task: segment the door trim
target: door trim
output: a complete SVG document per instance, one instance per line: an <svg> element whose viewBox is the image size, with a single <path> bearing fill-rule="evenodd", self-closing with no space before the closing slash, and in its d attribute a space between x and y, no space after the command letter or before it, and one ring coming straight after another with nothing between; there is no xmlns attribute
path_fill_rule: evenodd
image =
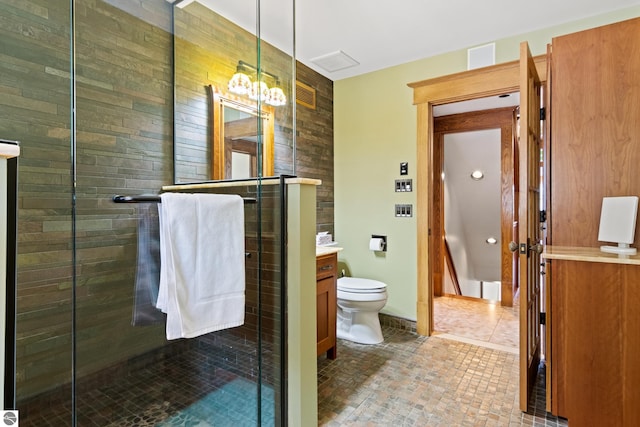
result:
<svg viewBox="0 0 640 427"><path fill-rule="evenodd" d="M408 84L413 90L413 104L417 106L417 149L416 190L417 256L417 316L416 329L418 334L430 336L433 331L433 290L432 267L429 255L432 247L429 232L432 215L431 196L433 192L432 169L433 171L433 106L502 94L519 90L520 82L519 60L506 63ZM534 57L539 76L546 76L546 55Z"/></svg>

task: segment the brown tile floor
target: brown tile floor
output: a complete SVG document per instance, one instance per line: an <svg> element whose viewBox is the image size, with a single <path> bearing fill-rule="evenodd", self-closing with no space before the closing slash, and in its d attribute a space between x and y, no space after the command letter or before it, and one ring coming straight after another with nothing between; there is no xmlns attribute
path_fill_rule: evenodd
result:
<svg viewBox="0 0 640 427"><path fill-rule="evenodd" d="M545 412L544 383L544 365L540 369L536 391L530 402L527 413L520 412L518 402L518 356L512 352L480 346L436 336L428 338L403 330L384 327L385 343L369 346L338 340L338 358L332 361L320 356L318 360L319 426L559 426L567 426L566 420L556 418Z"/></svg>
<svg viewBox="0 0 640 427"><path fill-rule="evenodd" d="M384 327L385 342L379 345L367 346L339 340L337 361L318 358L319 425L333 426L474 426L567 425L544 413L544 369L540 371L538 393L531 401L528 413L520 412L517 405L518 385L518 364L517 351L505 337L517 336L517 314L484 303L455 305L460 301L436 300L436 320L444 331L446 324L451 325L445 333L429 338L419 336L406 330L390 327ZM133 371L130 375L118 376L117 381L82 391L78 397L78 425L82 426L207 425L255 425L255 414L248 413L245 418L232 420L230 413L241 415L235 403L247 408L256 406L248 402L255 388L227 370L217 368L218 362L208 359L218 355L224 356L224 349L211 347L214 343L205 340L195 348L168 354L144 369ZM58 403L25 410L21 424L39 426L70 426L69 404ZM263 410L265 425L273 424L273 405L267 403ZM487 332L475 327L473 332L453 327L479 323L488 327ZM218 420L217 415L225 416L225 421ZM274 402L273 396L268 396L267 401Z"/></svg>

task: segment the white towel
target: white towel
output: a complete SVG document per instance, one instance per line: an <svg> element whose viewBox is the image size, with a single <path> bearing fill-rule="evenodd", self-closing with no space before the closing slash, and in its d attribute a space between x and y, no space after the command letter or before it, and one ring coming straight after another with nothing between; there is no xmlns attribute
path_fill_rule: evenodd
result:
<svg viewBox="0 0 640 427"><path fill-rule="evenodd" d="M245 301L244 205L241 197L236 195L166 193L161 195L160 214L160 255L161 259L160 286L157 307L167 314L166 332L167 339L190 338L223 329L239 326L244 323Z"/></svg>

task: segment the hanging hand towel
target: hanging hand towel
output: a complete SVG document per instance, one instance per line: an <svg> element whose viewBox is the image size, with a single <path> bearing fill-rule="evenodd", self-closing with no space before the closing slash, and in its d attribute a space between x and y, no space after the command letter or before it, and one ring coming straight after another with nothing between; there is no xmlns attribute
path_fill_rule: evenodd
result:
<svg viewBox="0 0 640 427"><path fill-rule="evenodd" d="M244 204L242 198L236 195L168 193L161 195L160 213L161 259L160 286L158 308L167 313L166 339L190 338L223 329L239 326L244 323L245 289L244 242Z"/></svg>
<svg viewBox="0 0 640 427"><path fill-rule="evenodd" d="M137 204L138 218L138 236L137 257L132 324L136 326L145 326L166 321L166 315L156 308L158 296L160 276L160 241L158 211L158 203Z"/></svg>

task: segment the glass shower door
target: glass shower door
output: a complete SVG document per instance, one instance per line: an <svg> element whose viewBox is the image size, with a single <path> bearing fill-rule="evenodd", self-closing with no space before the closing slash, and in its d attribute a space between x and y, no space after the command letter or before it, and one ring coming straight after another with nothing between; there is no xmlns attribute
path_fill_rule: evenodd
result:
<svg viewBox="0 0 640 427"><path fill-rule="evenodd" d="M16 363L15 372L17 408L20 412L20 425L46 425L42 422L55 423L59 420L67 425L70 420L72 364L72 289L73 273L71 175L72 158L70 148L71 124L70 5L68 0L25 0L0 2L0 138L20 141L21 155L18 170L18 240L16 306L17 315L16 334ZM45 408L54 408L53 412L43 415Z"/></svg>
<svg viewBox="0 0 640 427"><path fill-rule="evenodd" d="M283 421L281 329L281 245L279 185L271 185L267 191L262 184L262 170L258 165L256 180L218 188L171 186L180 175L182 183L212 181L216 158L212 147L214 121L210 88L238 102L262 108L262 104L250 98L229 94L228 84L240 60L260 64L261 43L256 36L258 3L244 0L249 22L241 26L198 2L183 2L182 8L162 0L144 0L135 4L112 1L77 0L75 21L77 138L76 143L76 293L75 388L77 425L177 425L200 423L204 425L280 425ZM164 191L175 192L237 194L244 198L245 284L244 324L186 339L167 339L166 321L162 314L142 301L140 290L150 274L157 274L156 255L149 255L157 222L158 202L113 203L113 194L129 196L156 195ZM264 156L260 135L255 140L257 157ZM177 159L177 143L189 146ZM210 253L226 249L211 241ZM276 123L289 115L276 114ZM277 131L276 144L284 141ZM258 128L264 125L256 118Z"/></svg>

